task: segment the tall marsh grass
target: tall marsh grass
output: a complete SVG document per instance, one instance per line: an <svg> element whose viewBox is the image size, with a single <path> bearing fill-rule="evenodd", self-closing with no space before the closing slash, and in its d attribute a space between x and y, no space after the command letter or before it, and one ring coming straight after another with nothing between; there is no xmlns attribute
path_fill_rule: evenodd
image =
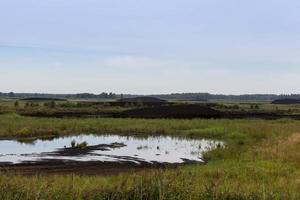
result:
<svg viewBox="0 0 300 200"><path fill-rule="evenodd" d="M173 135L223 140L227 146L207 153L205 157L209 162L205 165L190 165L168 170L150 170L106 177L95 176L91 177L71 175L61 176L39 176L27 177L0 171L0 199L17 199L21 200L42 199L48 200L59 199L75 199L79 200L90 199L126 199L130 200L159 199L219 200L294 199L300 199L300 138L300 122L291 120L278 120L274 121L262 120L204 120L200 119L186 120L159 119L155 120L131 119L46 119L21 117L14 114L0 115L0 138L41 137L49 137L49 135L65 135L87 133L104 134L108 133L145 135L152 134Z"/></svg>

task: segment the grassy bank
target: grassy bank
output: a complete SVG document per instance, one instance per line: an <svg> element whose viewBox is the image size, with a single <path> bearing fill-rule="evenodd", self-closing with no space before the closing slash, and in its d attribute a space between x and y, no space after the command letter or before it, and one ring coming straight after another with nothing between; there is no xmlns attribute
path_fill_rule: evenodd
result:
<svg viewBox="0 0 300 200"><path fill-rule="evenodd" d="M288 132L295 132L299 130L300 123L298 121L288 120L279 120L275 121L267 120L237 120L219 119L215 120L203 119L181 120L175 119L130 119L98 118L76 118L72 119L68 118L63 119L49 118L41 118L23 117L16 114L5 114L0 116L0 138L40 137L49 136L74 135L84 133L107 134L111 133L122 134L162 134L200 137L218 139L222 139L228 141L234 141L243 142L243 140L260 140L264 138L269 138L276 135L281 135Z"/></svg>
<svg viewBox="0 0 300 200"><path fill-rule="evenodd" d="M198 119L190 120L167 120L160 119L154 120L132 119L67 119L27 118L12 114L0 115L0 138L41 137L86 133L103 134L107 133L130 134L160 134L219 139L226 142L226 148L213 151L205 155L210 162L206 165L195 165L187 166L174 170L155 170L109 177L52 176L45 177L41 176L27 177L2 173L0 177L0 199L228 199L300 199L300 122L291 120L279 120L275 121L259 120L202 120Z"/></svg>

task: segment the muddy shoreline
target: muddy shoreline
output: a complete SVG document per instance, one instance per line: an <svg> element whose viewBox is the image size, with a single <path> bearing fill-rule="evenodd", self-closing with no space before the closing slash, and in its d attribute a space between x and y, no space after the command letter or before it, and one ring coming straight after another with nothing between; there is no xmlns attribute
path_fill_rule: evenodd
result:
<svg viewBox="0 0 300 200"><path fill-rule="evenodd" d="M202 165L206 163L200 162L188 161L179 164L161 163L156 162L156 163L141 162L137 164L133 162L108 162L94 161L80 162L76 161L56 160L45 160L40 162L34 162L22 163L18 164L0 163L0 174L3 174L10 175L8 174L29 176L44 175L77 175L92 176L99 175L104 176L117 175L123 173L133 173L145 170L154 169L174 169L186 165L193 164Z"/></svg>

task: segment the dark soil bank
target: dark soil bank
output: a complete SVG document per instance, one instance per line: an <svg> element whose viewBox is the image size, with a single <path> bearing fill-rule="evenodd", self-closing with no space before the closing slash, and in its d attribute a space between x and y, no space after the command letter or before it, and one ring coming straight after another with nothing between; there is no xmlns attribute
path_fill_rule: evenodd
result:
<svg viewBox="0 0 300 200"><path fill-rule="evenodd" d="M166 102L168 101L157 98L153 97L137 97L135 98L124 98L117 101L121 102L134 103L168 103Z"/></svg>
<svg viewBox="0 0 300 200"><path fill-rule="evenodd" d="M86 175L90 176L97 175L114 175L122 173L131 172L135 172L143 170L152 169L169 169L176 168L183 165L190 164L203 164L203 163L188 161L188 160L181 164L159 163L154 163L142 162L138 163L130 162L112 162L90 161L86 162L70 161L62 160L56 159L58 160L45 160L41 162L24 163L11 165L12 164L6 163L0 164L0 173L26 175L30 176L35 175L68 175L66 174Z"/></svg>
<svg viewBox="0 0 300 200"><path fill-rule="evenodd" d="M293 104L300 104L300 99L277 99L279 100L275 100L271 103L274 104L284 104L288 105Z"/></svg>
<svg viewBox="0 0 300 200"><path fill-rule="evenodd" d="M115 118L170 118L185 119L200 118L207 119L211 118L218 119L216 118L233 119L265 119L274 120L284 118L299 120L300 119L300 115L294 115L282 114L274 112L270 112L242 111L236 111L232 112L228 111L219 111L213 108L213 105L207 104L181 104L177 105L169 103L165 105L144 105L144 107L132 109L130 110L112 113L108 112L100 112L102 113L83 111L59 111L50 113L46 113L41 111L25 112L19 112L17 113L23 116L38 117L50 117L63 118L67 117L86 118L108 117ZM115 102L118 103L125 103L123 102Z"/></svg>
<svg viewBox="0 0 300 200"><path fill-rule="evenodd" d="M37 163L25 163L12 165L6 164L2 164L0 170L3 173L10 173L24 175L64 175L68 174L85 175L113 175L122 173L127 172L139 171L144 169L159 168L164 168L168 165L158 164L154 164L144 163L138 164L131 162L101 162L97 161L93 162L81 162L57 160L52 160L50 161L45 161Z"/></svg>
<svg viewBox="0 0 300 200"><path fill-rule="evenodd" d="M122 117L145 118L218 118L222 117L222 113L207 106L204 106L196 104L183 104L181 105L163 106L149 107L137 109L129 110L124 112L119 116Z"/></svg>

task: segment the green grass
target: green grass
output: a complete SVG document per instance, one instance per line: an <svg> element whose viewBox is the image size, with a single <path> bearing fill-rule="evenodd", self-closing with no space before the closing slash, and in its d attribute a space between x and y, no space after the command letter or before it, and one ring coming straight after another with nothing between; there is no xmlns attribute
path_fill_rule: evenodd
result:
<svg viewBox="0 0 300 200"><path fill-rule="evenodd" d="M0 115L0 138L29 137L39 137L65 135L73 135L85 133L104 134L163 134L196 137L219 139L225 140L229 142L233 141L234 142L245 140L245 141L260 140L264 138L282 134L284 132L295 132L299 130L300 122L289 120L267 121L269 120L231 120L223 119L213 120L197 119L189 120L167 119L125 119L103 118L75 118L71 119L43 118L23 117L16 114L6 114L4 115Z"/></svg>
<svg viewBox="0 0 300 200"><path fill-rule="evenodd" d="M223 119L213 120L204 120L200 119L188 120L157 119L153 120L135 119L112 119L108 118L90 119L63 119L33 118L21 117L15 114L0 115L0 138L26 138L45 137L86 133L104 134L108 133L149 135L154 134L184 136L199 138L208 138L222 140L226 143L226 149L218 149L205 154L205 158L209 161L207 165L192 165L170 170L151 170L135 173L129 173L116 176L102 177L70 176L40 176L26 177L3 172L0 176L0 199L89 199L199 199L235 200L244 199L300 199L300 121L286 120L269 121L265 120L227 120Z"/></svg>
<svg viewBox="0 0 300 200"><path fill-rule="evenodd" d="M222 111L231 111L235 112L236 111L261 112L271 112L281 114L291 115L300 114L300 105L298 104L285 105L283 104L272 104L269 102L219 102L216 108ZM233 109L234 105L238 107L238 109Z"/></svg>
<svg viewBox="0 0 300 200"><path fill-rule="evenodd" d="M112 106L104 101L95 102L87 101L62 101L63 102L57 101L35 101L13 100L6 100L0 99L0 114L9 113L17 113L23 115L34 116L39 115L48 116L57 115L61 114L69 116L74 116L74 114L81 115L102 115L113 114L121 112L129 109L136 108L131 106L126 107L116 106ZM102 104L96 104L100 102Z"/></svg>

